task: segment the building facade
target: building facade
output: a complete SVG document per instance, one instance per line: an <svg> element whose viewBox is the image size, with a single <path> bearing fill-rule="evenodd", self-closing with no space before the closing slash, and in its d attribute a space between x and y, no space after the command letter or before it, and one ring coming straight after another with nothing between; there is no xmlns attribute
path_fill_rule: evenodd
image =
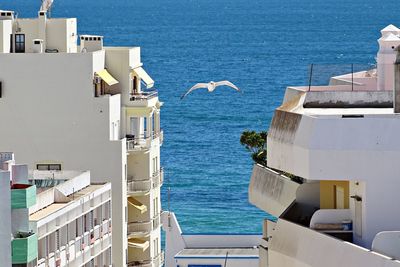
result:
<svg viewBox="0 0 400 267"><path fill-rule="evenodd" d="M249 188L249 201L277 218L264 221L264 233L260 247L260 266L284 267L289 266L400 266L400 217L396 204L400 199L398 192L400 184L400 166L397 162L400 158L400 143L396 133L400 127L399 114L400 70L399 66L400 30L391 24L381 31L377 61L377 68L333 77L327 86L304 86L287 88L282 105L276 109L267 138L268 149L266 166L255 165Z"/></svg>
<svg viewBox="0 0 400 267"><path fill-rule="evenodd" d="M0 153L0 174L2 195L1 209L9 213L3 212L1 217L2 223L1 232L0 257L2 261L2 266L13 266L17 267L28 266L46 267L81 266L111 266L111 183L90 183L90 172L62 171L34 171L28 175L28 165L15 164L12 153Z"/></svg>
<svg viewBox="0 0 400 267"><path fill-rule="evenodd" d="M7 151L14 151L22 162L28 163L29 168L43 170L90 169L94 182L112 182L112 217L113 225L112 248L112 263L116 266L160 266L163 261L160 236L160 189L163 179L163 171L160 165L160 149L163 139L163 133L160 127L160 109L162 105L155 90L149 90L155 83L142 67L139 47L103 47L103 36L81 35L78 39L76 19L48 18L46 11L39 11L38 18L28 19L16 18L13 11L0 11L0 112L3 126L0 135L0 149Z"/></svg>

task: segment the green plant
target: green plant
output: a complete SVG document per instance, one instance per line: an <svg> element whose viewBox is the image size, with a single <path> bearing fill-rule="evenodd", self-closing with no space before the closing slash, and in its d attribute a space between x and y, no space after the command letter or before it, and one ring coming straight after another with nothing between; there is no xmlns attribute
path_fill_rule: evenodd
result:
<svg viewBox="0 0 400 267"><path fill-rule="evenodd" d="M269 134L265 131L258 132L254 131L250 131L246 130L242 134L240 138L240 142L251 154L253 161L262 165L266 166L267 150L266 142L267 140L267 134Z"/></svg>

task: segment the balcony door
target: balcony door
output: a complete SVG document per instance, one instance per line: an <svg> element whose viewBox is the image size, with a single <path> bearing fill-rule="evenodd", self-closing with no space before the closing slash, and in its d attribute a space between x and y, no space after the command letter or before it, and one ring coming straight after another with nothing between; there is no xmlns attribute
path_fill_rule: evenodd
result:
<svg viewBox="0 0 400 267"><path fill-rule="evenodd" d="M15 34L15 53L25 53L25 34Z"/></svg>

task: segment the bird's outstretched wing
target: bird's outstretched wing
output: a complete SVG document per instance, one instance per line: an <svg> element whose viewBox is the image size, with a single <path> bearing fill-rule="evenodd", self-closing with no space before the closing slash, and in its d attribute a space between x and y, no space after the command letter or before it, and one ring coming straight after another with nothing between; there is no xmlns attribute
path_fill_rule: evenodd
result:
<svg viewBox="0 0 400 267"><path fill-rule="evenodd" d="M220 81L215 83L217 87L218 86L224 86L222 85L228 86L240 92L242 91L236 86L232 83L230 81L224 80L225 81Z"/></svg>
<svg viewBox="0 0 400 267"><path fill-rule="evenodd" d="M188 95L188 94L197 89L202 88L207 88L208 86L208 84L206 83L198 83L196 84L188 90L185 94L181 96L181 100L182 99Z"/></svg>

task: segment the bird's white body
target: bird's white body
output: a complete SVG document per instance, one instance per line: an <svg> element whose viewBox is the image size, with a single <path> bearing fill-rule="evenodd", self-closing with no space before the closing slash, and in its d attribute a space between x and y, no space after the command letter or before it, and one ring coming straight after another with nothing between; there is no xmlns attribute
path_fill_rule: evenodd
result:
<svg viewBox="0 0 400 267"><path fill-rule="evenodd" d="M181 98L182 99L194 90L202 88L205 88L209 91L207 92L212 92L219 86L227 86L232 88L240 92L240 89L232 83L228 81L221 81L217 82L211 81L208 83L198 83L196 84L187 91Z"/></svg>

